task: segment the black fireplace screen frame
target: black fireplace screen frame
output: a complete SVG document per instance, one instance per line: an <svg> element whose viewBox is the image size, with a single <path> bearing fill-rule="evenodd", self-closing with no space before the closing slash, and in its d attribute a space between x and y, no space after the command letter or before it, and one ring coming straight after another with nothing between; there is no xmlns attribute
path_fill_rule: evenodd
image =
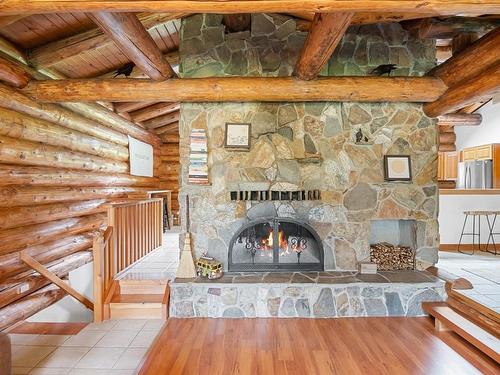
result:
<svg viewBox="0 0 500 375"><path fill-rule="evenodd" d="M256 220L249 222L238 230L232 238L229 245L228 256L228 272L249 272L253 271L268 272L299 271L324 271L324 252L322 242L315 230L307 223L289 218L265 218ZM294 224L306 230L313 238L316 242L319 254L319 261L314 263L300 263L300 252L298 255L298 261L295 263L279 263L279 252L278 229L280 223L287 223ZM234 246L244 232L250 230L258 224L272 223L273 227L273 263L233 263L233 252ZM303 246L306 244L299 239L296 240L295 246ZM247 248L249 252L258 250L258 244L252 244L257 246L253 251L248 245Z"/></svg>

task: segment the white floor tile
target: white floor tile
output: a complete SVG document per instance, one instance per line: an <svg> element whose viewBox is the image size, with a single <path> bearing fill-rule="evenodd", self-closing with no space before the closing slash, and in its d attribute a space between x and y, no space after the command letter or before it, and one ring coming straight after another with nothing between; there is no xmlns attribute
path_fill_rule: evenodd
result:
<svg viewBox="0 0 500 375"><path fill-rule="evenodd" d="M136 369L147 352L147 348L130 348L125 350L125 351L116 363L114 367L115 369L132 370Z"/></svg>
<svg viewBox="0 0 500 375"><path fill-rule="evenodd" d="M34 367L42 360L55 350L56 350L56 347L44 346L22 346L12 345L12 367Z"/></svg>
<svg viewBox="0 0 500 375"><path fill-rule="evenodd" d="M111 331L107 332L95 346L96 347L123 347L125 348L129 346L132 341L137 336L138 332L136 331Z"/></svg>
<svg viewBox="0 0 500 375"><path fill-rule="evenodd" d="M155 319L153 320L148 320L145 325L144 324L143 330L157 330L157 331L161 329L165 323L165 321L160 319Z"/></svg>
<svg viewBox="0 0 500 375"><path fill-rule="evenodd" d="M71 369L69 368L33 368L29 373L29 375L64 375L68 374Z"/></svg>
<svg viewBox="0 0 500 375"><path fill-rule="evenodd" d="M112 331L141 331L146 323L146 319L126 319L124 320L117 320L117 324L112 328Z"/></svg>
<svg viewBox="0 0 500 375"><path fill-rule="evenodd" d="M149 348L154 340L158 334L158 330L141 330L133 340L129 346L135 348L139 347L144 348Z"/></svg>
<svg viewBox="0 0 500 375"><path fill-rule="evenodd" d="M40 335L34 340L34 343L30 345L43 346L60 346L70 338L73 336L67 335Z"/></svg>
<svg viewBox="0 0 500 375"><path fill-rule="evenodd" d="M105 369L77 369L75 368L70 371L68 375L134 375L136 371L132 370L127 370Z"/></svg>
<svg viewBox="0 0 500 375"><path fill-rule="evenodd" d="M37 367L67 368L71 368L75 366L91 348L85 347L59 347L49 356L37 365Z"/></svg>
<svg viewBox="0 0 500 375"><path fill-rule="evenodd" d="M29 374L32 368L30 367L12 367L12 374L15 375L22 375Z"/></svg>
<svg viewBox="0 0 500 375"><path fill-rule="evenodd" d="M115 364L125 350L125 348L93 348L76 364L75 368L100 369L112 369Z"/></svg>
<svg viewBox="0 0 500 375"><path fill-rule="evenodd" d="M11 344L14 345L32 345L36 340L39 335L37 334L9 334L9 336L11 340Z"/></svg>
<svg viewBox="0 0 500 375"><path fill-rule="evenodd" d="M78 335L73 336L63 343L62 346L81 347L92 347L104 336L106 332L102 331L85 331L83 330L77 334Z"/></svg>
<svg viewBox="0 0 500 375"><path fill-rule="evenodd" d="M110 330L116 325L117 321L115 320L108 320L98 323L91 323L86 326L82 331L108 331Z"/></svg>

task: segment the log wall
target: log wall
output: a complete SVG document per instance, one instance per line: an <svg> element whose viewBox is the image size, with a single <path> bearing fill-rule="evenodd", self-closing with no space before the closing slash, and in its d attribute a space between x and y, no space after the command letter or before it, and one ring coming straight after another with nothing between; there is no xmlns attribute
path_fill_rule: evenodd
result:
<svg viewBox="0 0 500 375"><path fill-rule="evenodd" d="M42 105L24 96L14 89L0 84L0 307L0 316L5 318L0 325L0 330L17 321L16 317L25 318L61 298L64 293L36 274L20 260L20 252L24 250L36 260L63 277L71 271L91 260L92 240L97 231L107 225L106 204L140 191L158 189L160 185L160 178L137 177L129 175L128 134L144 141L153 140L156 174L162 170L160 142L154 135L136 126L130 127L130 131L115 118L96 120L82 113L83 109L76 106Z"/></svg>

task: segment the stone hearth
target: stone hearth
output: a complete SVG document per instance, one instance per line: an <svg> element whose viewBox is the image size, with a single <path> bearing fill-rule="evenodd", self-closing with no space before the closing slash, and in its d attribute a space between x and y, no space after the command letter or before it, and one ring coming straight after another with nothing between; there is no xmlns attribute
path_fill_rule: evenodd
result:
<svg viewBox="0 0 500 375"><path fill-rule="evenodd" d="M446 295L443 281L424 271L399 271L397 272L382 272L373 275L359 274L355 272L257 273L237 273L225 274L220 280L210 281L202 278L190 279L176 279L171 285L170 316L180 318L206 317L217 318L293 317L310 318L397 316L420 316L425 315L421 307L421 301L442 301Z"/></svg>

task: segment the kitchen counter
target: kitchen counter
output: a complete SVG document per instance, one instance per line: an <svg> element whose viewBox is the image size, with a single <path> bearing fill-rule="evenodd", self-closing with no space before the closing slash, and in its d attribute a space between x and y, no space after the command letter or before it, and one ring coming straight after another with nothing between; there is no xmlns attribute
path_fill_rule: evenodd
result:
<svg viewBox="0 0 500 375"><path fill-rule="evenodd" d="M442 195L500 195L500 189L496 188L497 189L439 189L439 194Z"/></svg>

